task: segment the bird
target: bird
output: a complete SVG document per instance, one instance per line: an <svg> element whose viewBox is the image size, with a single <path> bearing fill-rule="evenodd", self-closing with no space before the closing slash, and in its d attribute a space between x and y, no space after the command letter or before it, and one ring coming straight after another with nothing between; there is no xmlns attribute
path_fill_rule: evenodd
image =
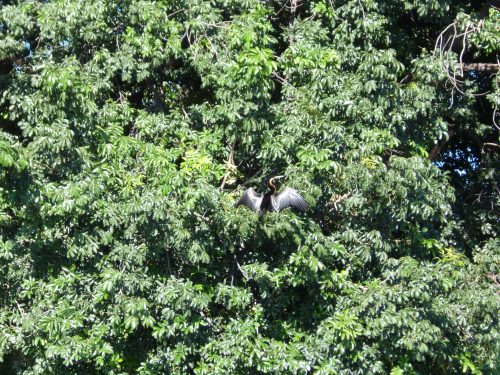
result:
<svg viewBox="0 0 500 375"><path fill-rule="evenodd" d="M247 189L235 205L235 208L242 205L246 206L253 211L262 214L267 211L277 212L288 207L292 207L304 212L309 208L308 205L304 199L295 189L287 187L276 195L276 187L272 180L284 178L285 176L280 175L272 177L268 180L269 191L264 194L259 194L252 188Z"/></svg>

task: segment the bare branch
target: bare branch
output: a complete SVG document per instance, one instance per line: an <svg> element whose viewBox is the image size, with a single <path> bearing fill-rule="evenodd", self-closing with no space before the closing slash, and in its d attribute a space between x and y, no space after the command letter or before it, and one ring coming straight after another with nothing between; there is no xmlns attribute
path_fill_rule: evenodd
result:
<svg viewBox="0 0 500 375"><path fill-rule="evenodd" d="M236 142L236 140L235 139L230 147L230 153L226 162L225 161L225 165L228 169L223 178L223 180L220 187L219 188L220 190L224 189L224 187L227 181L231 174L236 168L234 161L234 150Z"/></svg>
<svg viewBox="0 0 500 375"><path fill-rule="evenodd" d="M482 20L477 23L470 21L465 24L465 29L462 33L457 30L457 23L454 22L446 27L439 35L436 40L435 47L433 55L437 55L440 59L443 71L447 73L448 81L452 86L451 90L452 94L451 107L454 102L453 94L455 90L461 94L465 94L463 87L464 82L456 77L464 77L464 71L476 70L485 71L498 71L498 64L475 63L464 63L463 61L467 45L467 39L470 34L479 32L483 24ZM453 57L453 50L457 41L461 41L461 48L458 57L458 63ZM481 93L476 95L483 95L486 93Z"/></svg>
<svg viewBox="0 0 500 375"><path fill-rule="evenodd" d="M500 145L498 144L492 143L486 142L488 143L484 143L484 147L485 146L492 148L496 148L500 149Z"/></svg>
<svg viewBox="0 0 500 375"><path fill-rule="evenodd" d="M500 279L499 275L496 274L492 272L491 272L487 274L487 276L494 284L497 288L500 288ZM497 293L500 293L500 290L498 290Z"/></svg>
<svg viewBox="0 0 500 375"><path fill-rule="evenodd" d="M236 260L236 264L238 268L242 274L243 276L246 280L250 280L250 279L247 274Z"/></svg>
<svg viewBox="0 0 500 375"><path fill-rule="evenodd" d="M462 60L463 62L463 56L465 52L466 48L466 40L467 34L469 30L469 24L467 24L466 27L462 40L462 49L460 53L459 60L461 64L460 67L460 76L463 76L463 65Z"/></svg>
<svg viewBox="0 0 500 375"><path fill-rule="evenodd" d="M494 73L500 71L500 64L492 63L464 63L460 65L460 69L464 71L470 71L475 70L473 71L489 72Z"/></svg>
<svg viewBox="0 0 500 375"><path fill-rule="evenodd" d="M332 197L331 201L333 204L336 211L338 211L338 207L337 204L338 204L349 197L350 195L350 193L345 193L347 194L339 195L334 194Z"/></svg>
<svg viewBox="0 0 500 375"><path fill-rule="evenodd" d="M496 129L500 131L500 128L496 122L496 117L498 106L499 105L495 104L495 108L494 109L492 118L493 124L494 125Z"/></svg>
<svg viewBox="0 0 500 375"><path fill-rule="evenodd" d="M447 142L455 133L455 131L454 130L449 128L448 131L448 137L445 137L440 140L439 141L429 152L428 158L431 162L435 160L440 153Z"/></svg>
<svg viewBox="0 0 500 375"><path fill-rule="evenodd" d="M366 19L366 14L363 6L361 0L358 0L359 5L363 15L363 19Z"/></svg>

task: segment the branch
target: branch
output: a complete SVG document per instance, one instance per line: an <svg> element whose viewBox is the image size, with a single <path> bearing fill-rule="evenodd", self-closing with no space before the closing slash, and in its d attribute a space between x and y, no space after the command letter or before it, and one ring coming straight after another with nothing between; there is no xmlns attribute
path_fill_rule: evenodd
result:
<svg viewBox="0 0 500 375"><path fill-rule="evenodd" d="M228 169L223 178L223 180L220 187L219 188L220 190L224 189L226 183L231 174L236 168L236 167L234 163L234 151L236 143L236 139L235 139L230 147L230 153L225 165Z"/></svg>
<svg viewBox="0 0 500 375"><path fill-rule="evenodd" d="M492 63L461 63L463 64L459 64L461 69L465 71L481 71L485 72L494 73L498 72L500 69L500 64Z"/></svg>
<svg viewBox="0 0 500 375"><path fill-rule="evenodd" d="M479 14L481 18L485 18L487 17L489 13L489 9L492 8L496 9L500 8L500 0L489 0L485 1L482 7L479 12Z"/></svg>
<svg viewBox="0 0 500 375"><path fill-rule="evenodd" d="M497 101L495 104L495 106L492 117L492 121L495 128L500 131L500 128L496 122L497 109L498 103Z"/></svg>
<svg viewBox="0 0 500 375"><path fill-rule="evenodd" d="M487 276L494 284L497 288L500 288L500 279L499 275L496 274L492 272L491 272L487 274ZM497 293L500 293L500 290L497 290Z"/></svg>
<svg viewBox="0 0 500 375"><path fill-rule="evenodd" d="M484 146L492 148L496 148L500 149L500 145L498 144L486 142L486 143L483 144Z"/></svg>
<svg viewBox="0 0 500 375"><path fill-rule="evenodd" d="M478 22L468 21L465 25L465 29L461 32L456 21L447 26L439 35L436 40L433 54L438 56L441 62L441 67L448 77L447 81L452 85L451 93L452 95L451 106L453 106L453 96L456 91L464 95L463 82L456 77L464 77L464 71L471 71L471 70L495 73L500 70L500 64L488 63L464 63L464 57L467 47L467 37L472 34L480 32L485 20L482 19ZM453 54L454 51L458 53L458 62L454 61ZM475 96L487 94L485 92L480 94L474 94ZM460 51L456 51L460 42Z"/></svg>
<svg viewBox="0 0 500 375"><path fill-rule="evenodd" d="M428 158L431 162L434 161L439 154L446 143L446 140L442 140L439 142L430 150Z"/></svg>
<svg viewBox="0 0 500 375"><path fill-rule="evenodd" d="M435 160L440 153L447 142L455 133L452 129L448 129L448 137L446 138L441 139L429 152L428 158L431 162Z"/></svg>
<svg viewBox="0 0 500 375"><path fill-rule="evenodd" d="M338 209L337 204L348 198L351 194L349 193L342 195L333 194L331 201L333 204L336 211L338 211Z"/></svg>

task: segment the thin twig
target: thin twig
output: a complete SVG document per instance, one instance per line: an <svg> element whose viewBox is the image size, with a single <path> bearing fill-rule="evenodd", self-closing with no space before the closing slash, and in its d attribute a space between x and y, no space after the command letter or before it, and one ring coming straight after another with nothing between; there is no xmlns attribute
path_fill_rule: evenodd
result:
<svg viewBox="0 0 500 375"><path fill-rule="evenodd" d="M228 159L225 164L229 166L230 169L233 166L235 166L234 159L234 150L236 142L236 139L235 139L230 147L230 155L229 153ZM231 173L231 170L228 170L225 174L223 178L223 180L220 187L219 188L220 190L224 189L227 179Z"/></svg>
<svg viewBox="0 0 500 375"><path fill-rule="evenodd" d="M496 122L496 117L498 106L497 102L495 105L495 107L493 113L493 118L492 116L493 124L494 125L496 129L500 131L500 128Z"/></svg>
<svg viewBox="0 0 500 375"><path fill-rule="evenodd" d="M235 253L234 255L233 264L232 268L231 281L231 288L233 285L235 269L235 265L237 262L237 258Z"/></svg>
<svg viewBox="0 0 500 375"><path fill-rule="evenodd" d="M467 49L467 39L470 34L473 33L479 32L483 25L483 21L481 20L476 24L472 22L467 22L463 32L458 32L456 22L449 24L438 36L436 40L433 54L434 56L438 55L440 57L442 69L447 73L447 81L452 85L451 92L451 103L450 108L454 103L454 94L455 90L463 95L466 95L465 90L461 88L465 83L465 82L457 78L457 76L464 77L464 71L468 69L470 64L465 64L463 61L466 49ZM453 63L451 56L456 40L460 39L462 37L462 46L458 58L458 63ZM472 93L473 96L479 96L488 94L488 92L484 92L480 93Z"/></svg>
<svg viewBox="0 0 500 375"><path fill-rule="evenodd" d="M238 268L242 274L245 279L248 280L250 279L246 273L242 268L238 262L236 260L236 264Z"/></svg>
<svg viewBox="0 0 500 375"><path fill-rule="evenodd" d="M360 6L363 16L363 19L366 19L366 14L363 6L361 2L361 0L358 0L358 2Z"/></svg>
<svg viewBox="0 0 500 375"><path fill-rule="evenodd" d="M175 14L188 10L184 8L180 8L182 9L179 9L175 11L170 14L169 14L165 17L169 18L175 15Z"/></svg>
<svg viewBox="0 0 500 375"><path fill-rule="evenodd" d="M274 77L281 83L286 85L298 91L298 89L287 81L287 80L281 77L275 72L273 72L272 75Z"/></svg>
<svg viewBox="0 0 500 375"><path fill-rule="evenodd" d="M350 195L350 193L346 193L346 194L338 196L339 195L334 195L331 200L333 204L336 211L338 211L338 209L337 204L348 198Z"/></svg>
<svg viewBox="0 0 500 375"><path fill-rule="evenodd" d="M461 52L459 57L460 65L460 70L461 74L459 74L463 77L464 74L463 69L463 56L465 52L466 48L466 44L467 34L469 30L469 24L467 24L466 27L466 29L463 36L463 43Z"/></svg>

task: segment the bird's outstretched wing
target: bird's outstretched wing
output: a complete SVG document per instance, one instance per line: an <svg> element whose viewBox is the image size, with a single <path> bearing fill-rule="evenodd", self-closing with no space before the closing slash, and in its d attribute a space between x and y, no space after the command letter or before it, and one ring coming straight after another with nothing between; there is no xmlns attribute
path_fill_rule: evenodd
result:
<svg viewBox="0 0 500 375"><path fill-rule="evenodd" d="M257 193L251 188L248 188L243 194L239 200L235 205L235 207L237 207L241 205L244 205L254 211L259 211L260 209L260 204L262 200L262 195Z"/></svg>
<svg viewBox="0 0 500 375"><path fill-rule="evenodd" d="M304 199L295 189L287 187L283 191L276 195L277 210L281 210L291 206L302 211L306 211L309 207L307 203Z"/></svg>

